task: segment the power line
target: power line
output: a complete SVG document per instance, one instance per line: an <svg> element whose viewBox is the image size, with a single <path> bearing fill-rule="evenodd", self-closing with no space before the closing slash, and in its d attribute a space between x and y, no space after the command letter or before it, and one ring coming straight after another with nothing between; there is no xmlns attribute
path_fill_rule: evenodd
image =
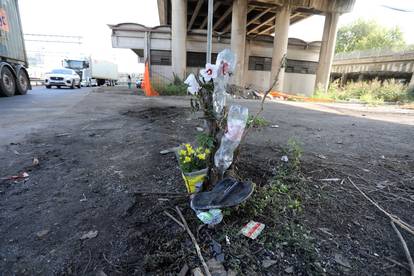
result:
<svg viewBox="0 0 414 276"><path fill-rule="evenodd" d="M62 35L46 34L23 34L26 36L36 36L53 37L70 38L83 39L83 37L81 36L70 36Z"/></svg>
<svg viewBox="0 0 414 276"><path fill-rule="evenodd" d="M50 40L37 40L25 39L25 41L30 42L41 42L54 43L58 43L75 44L79 44L79 45L83 44L83 43L79 41L80 42L70 41L58 41L54 40L56 41Z"/></svg>

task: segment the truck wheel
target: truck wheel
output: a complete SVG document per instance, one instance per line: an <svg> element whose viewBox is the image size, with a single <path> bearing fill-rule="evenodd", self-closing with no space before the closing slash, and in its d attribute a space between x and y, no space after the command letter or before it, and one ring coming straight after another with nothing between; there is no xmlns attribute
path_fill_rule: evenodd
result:
<svg viewBox="0 0 414 276"><path fill-rule="evenodd" d="M30 81L28 76L25 70L23 69L22 69L18 71L17 75L16 88L17 86L16 93L16 94L21 95L26 95L29 87L29 83Z"/></svg>
<svg viewBox="0 0 414 276"><path fill-rule="evenodd" d="M12 72L7 66L3 66L0 73L0 93L5 96L9 97L14 95L15 94L16 86L16 81L14 76Z"/></svg>
<svg viewBox="0 0 414 276"><path fill-rule="evenodd" d="M52 87L49 85L44 86L47 88L45 89L50 89Z"/></svg>

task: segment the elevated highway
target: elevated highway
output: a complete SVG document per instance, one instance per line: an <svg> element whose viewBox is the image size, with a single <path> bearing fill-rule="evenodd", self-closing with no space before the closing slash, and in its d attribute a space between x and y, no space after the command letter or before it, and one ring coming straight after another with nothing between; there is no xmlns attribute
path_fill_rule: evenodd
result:
<svg viewBox="0 0 414 276"><path fill-rule="evenodd" d="M371 50L369 51L361 51L349 53L343 53L335 55L330 78L334 80L340 78L343 83L344 83L350 80L368 80L377 78L381 80L395 78L410 84L410 86L414 86L414 50L397 52L388 50Z"/></svg>

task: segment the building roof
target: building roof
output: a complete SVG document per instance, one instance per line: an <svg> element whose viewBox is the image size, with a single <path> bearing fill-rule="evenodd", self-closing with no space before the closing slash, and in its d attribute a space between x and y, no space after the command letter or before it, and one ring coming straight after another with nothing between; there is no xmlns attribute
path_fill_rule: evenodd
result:
<svg viewBox="0 0 414 276"><path fill-rule="evenodd" d="M253 0L248 0L247 27L247 36L254 37L260 35L270 35L274 33L274 27L276 14L282 5L289 3L292 7L291 24L294 24L306 18L315 14L322 14L326 12L336 12L343 13L352 11L355 0ZM207 29L207 22L208 0L187 0L187 28L189 32L200 29L202 30ZM213 31L221 33L226 33L231 31L232 4L232 0L214 0L214 8ZM160 22L161 25L171 25L171 0L157 0Z"/></svg>

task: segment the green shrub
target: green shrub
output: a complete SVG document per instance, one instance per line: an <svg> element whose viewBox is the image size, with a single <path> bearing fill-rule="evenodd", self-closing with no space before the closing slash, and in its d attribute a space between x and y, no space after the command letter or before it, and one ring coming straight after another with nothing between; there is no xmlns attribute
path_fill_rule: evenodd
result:
<svg viewBox="0 0 414 276"><path fill-rule="evenodd" d="M314 98L341 100L348 100L355 99L370 104L380 104L387 102L402 103L412 101L414 100L414 91L407 91L407 86L394 80L387 80L382 82L376 79L371 81L357 82L351 82L341 88L338 80L332 83L326 93L319 89L315 91Z"/></svg>
<svg viewBox="0 0 414 276"><path fill-rule="evenodd" d="M214 143L215 143L214 137L211 136L206 133L199 133L198 135L197 133L196 139L199 146L204 148L211 149L214 147Z"/></svg>
<svg viewBox="0 0 414 276"><path fill-rule="evenodd" d="M414 101L414 86L412 86L412 88L411 86L407 92L409 101Z"/></svg>
<svg viewBox="0 0 414 276"><path fill-rule="evenodd" d="M165 96L183 96L187 95L187 85L176 75L174 75L174 79L172 83L165 85L157 85L157 87L154 86L157 91L158 91L160 95Z"/></svg>

